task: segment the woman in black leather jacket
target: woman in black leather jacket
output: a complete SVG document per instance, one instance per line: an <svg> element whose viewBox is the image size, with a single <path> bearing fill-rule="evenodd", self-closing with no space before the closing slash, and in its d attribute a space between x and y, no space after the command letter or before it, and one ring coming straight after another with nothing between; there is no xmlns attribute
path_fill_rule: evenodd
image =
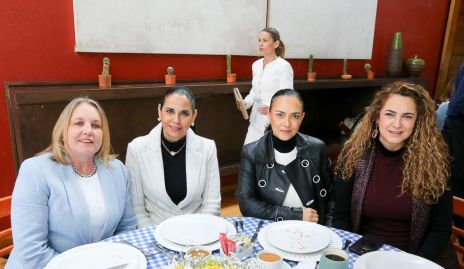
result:
<svg viewBox="0 0 464 269"><path fill-rule="evenodd" d="M331 191L332 187L331 164L326 152L325 144L319 139L299 133L298 131L305 114L303 110L303 99L297 91L286 89L275 93L271 99L269 117L271 129L258 141L245 145L242 152L238 185L236 195L243 215L277 221L286 220L299 220L310 221L330 225L332 220L327 214L332 206Z"/></svg>

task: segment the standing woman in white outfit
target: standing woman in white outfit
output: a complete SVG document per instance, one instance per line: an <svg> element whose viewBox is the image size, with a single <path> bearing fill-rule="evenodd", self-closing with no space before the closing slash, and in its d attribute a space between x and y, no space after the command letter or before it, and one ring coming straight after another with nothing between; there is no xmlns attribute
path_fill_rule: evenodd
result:
<svg viewBox="0 0 464 269"><path fill-rule="evenodd" d="M252 107L250 118L250 123L244 145L253 142L261 138L264 134L266 128L269 124L268 117L269 107L271 98L279 89L293 89L293 70L290 64L282 58L285 52L285 47L280 38L279 32L274 28L270 27L266 27L259 33L259 48L260 52L264 57L254 62L252 66L253 79L252 82L252 88L249 93L245 98L244 102L247 109Z"/></svg>

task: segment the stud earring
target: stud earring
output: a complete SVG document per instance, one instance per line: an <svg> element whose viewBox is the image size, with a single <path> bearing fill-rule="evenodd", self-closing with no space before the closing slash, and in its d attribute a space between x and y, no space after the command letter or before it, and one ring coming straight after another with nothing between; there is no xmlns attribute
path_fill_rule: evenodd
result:
<svg viewBox="0 0 464 269"><path fill-rule="evenodd" d="M192 128L195 124L196 123L192 122L191 126Z"/></svg>
<svg viewBox="0 0 464 269"><path fill-rule="evenodd" d="M161 121L162 120L158 117L157 119L159 123Z"/></svg>

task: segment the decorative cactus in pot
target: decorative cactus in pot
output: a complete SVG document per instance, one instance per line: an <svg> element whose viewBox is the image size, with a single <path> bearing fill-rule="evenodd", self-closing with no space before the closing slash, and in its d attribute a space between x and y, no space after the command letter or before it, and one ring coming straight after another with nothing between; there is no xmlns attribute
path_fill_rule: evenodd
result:
<svg viewBox="0 0 464 269"><path fill-rule="evenodd" d="M312 73L314 61L312 53L309 58L308 71L308 73Z"/></svg>
<svg viewBox="0 0 464 269"><path fill-rule="evenodd" d="M367 79L372 80L374 79L375 75L375 74L372 70L371 65L368 63L367 62L364 66L364 70L366 71L367 75Z"/></svg>
<svg viewBox="0 0 464 269"><path fill-rule="evenodd" d="M346 75L347 73L347 59L343 59L343 75Z"/></svg>
<svg viewBox="0 0 464 269"><path fill-rule="evenodd" d="M110 63L110 59L108 57L104 57L103 60L103 66L102 75L106 76L110 75L109 70Z"/></svg>
<svg viewBox="0 0 464 269"><path fill-rule="evenodd" d="M174 68L172 67L168 67L167 70L167 75L165 75L165 84L167 85L171 85L176 84L176 75L174 75Z"/></svg>
<svg viewBox="0 0 464 269"><path fill-rule="evenodd" d="M348 80L352 78L353 77L349 74L347 74L347 59L343 59L343 72L341 76L342 79Z"/></svg>
<svg viewBox="0 0 464 269"><path fill-rule="evenodd" d="M231 55L227 54L229 55L226 55L226 68L227 66L226 73L227 73L226 77L227 83L235 83L236 81L236 74L231 72Z"/></svg>
<svg viewBox="0 0 464 269"><path fill-rule="evenodd" d="M308 81L315 81L317 76L317 73L315 72L313 72L313 68L314 60L312 53L309 57L308 69L307 78Z"/></svg>
<svg viewBox="0 0 464 269"><path fill-rule="evenodd" d="M227 54L229 55L226 55L226 60L227 74L231 74L232 73L231 70L231 55Z"/></svg>
<svg viewBox="0 0 464 269"><path fill-rule="evenodd" d="M167 70L167 75L174 75L174 68L172 67L168 67Z"/></svg>
<svg viewBox="0 0 464 269"><path fill-rule="evenodd" d="M102 88L107 88L111 87L111 76L109 70L110 63L110 59L108 57L104 57L103 60L103 65L102 74L100 75L98 75L98 79L99 87Z"/></svg>
<svg viewBox="0 0 464 269"><path fill-rule="evenodd" d="M367 72L371 71L371 65L368 63L367 62L364 66L364 70Z"/></svg>

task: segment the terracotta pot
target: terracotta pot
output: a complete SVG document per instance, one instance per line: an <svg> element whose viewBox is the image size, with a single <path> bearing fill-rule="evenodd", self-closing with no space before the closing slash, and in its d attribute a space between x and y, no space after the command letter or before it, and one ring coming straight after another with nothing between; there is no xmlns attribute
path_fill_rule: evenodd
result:
<svg viewBox="0 0 464 269"><path fill-rule="evenodd" d="M307 75L307 81L315 81L317 76L317 73L315 72L308 72Z"/></svg>
<svg viewBox="0 0 464 269"><path fill-rule="evenodd" d="M227 74L227 83L235 83L236 81L236 74Z"/></svg>
<svg viewBox="0 0 464 269"><path fill-rule="evenodd" d="M373 80L375 77L375 72L371 71L367 71L367 79L369 80Z"/></svg>
<svg viewBox="0 0 464 269"><path fill-rule="evenodd" d="M111 86L111 75L98 75L99 85L100 88L110 88Z"/></svg>
<svg viewBox="0 0 464 269"><path fill-rule="evenodd" d="M352 79L352 75L348 74L343 74L342 76L341 74L341 79L345 80L349 80Z"/></svg>
<svg viewBox="0 0 464 269"><path fill-rule="evenodd" d="M172 85L176 84L176 75L165 75L165 84L168 85Z"/></svg>

